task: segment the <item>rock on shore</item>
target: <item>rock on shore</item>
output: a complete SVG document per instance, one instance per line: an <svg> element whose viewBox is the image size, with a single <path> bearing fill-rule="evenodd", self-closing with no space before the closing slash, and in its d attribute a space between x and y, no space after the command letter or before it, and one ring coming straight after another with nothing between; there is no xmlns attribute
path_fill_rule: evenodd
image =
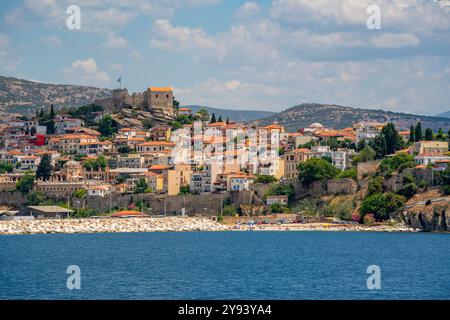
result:
<svg viewBox="0 0 450 320"><path fill-rule="evenodd" d="M229 230L229 227L205 218L177 217L170 217L158 218L138 218L116 219L112 218L92 219L40 219L28 220L0 221L0 234L33 234L56 233L65 233L69 234L78 233L122 233L145 232L177 232L200 231L224 231Z"/></svg>

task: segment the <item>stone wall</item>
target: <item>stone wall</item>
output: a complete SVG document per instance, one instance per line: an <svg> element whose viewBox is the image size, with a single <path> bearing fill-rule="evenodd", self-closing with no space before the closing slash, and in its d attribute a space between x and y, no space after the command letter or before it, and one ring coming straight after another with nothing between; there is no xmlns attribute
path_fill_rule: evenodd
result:
<svg viewBox="0 0 450 320"><path fill-rule="evenodd" d="M358 187L357 182L353 180L348 178L347 178L342 179L330 180L327 182L327 193L335 195L340 194L355 194L357 191Z"/></svg>
<svg viewBox="0 0 450 320"><path fill-rule="evenodd" d="M20 192L16 191L12 192L8 191L3 191L1 192L0 193L0 206L16 209L22 208L26 203L26 199Z"/></svg>
<svg viewBox="0 0 450 320"><path fill-rule="evenodd" d="M182 208L185 207L185 214L190 216L197 215L213 216L219 214L222 202L230 195L228 194L215 194L176 196L157 196L150 194L140 194L136 195L127 195L101 198L95 197L86 197L86 206L101 212L109 212L111 208L127 209L130 204L142 201L146 207L151 208L151 215L162 215L166 214L169 216L178 215L182 215Z"/></svg>

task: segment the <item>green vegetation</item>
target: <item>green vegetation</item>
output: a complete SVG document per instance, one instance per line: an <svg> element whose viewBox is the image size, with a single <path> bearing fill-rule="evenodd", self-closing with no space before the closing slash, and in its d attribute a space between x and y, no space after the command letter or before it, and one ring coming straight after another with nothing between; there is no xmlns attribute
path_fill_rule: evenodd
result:
<svg viewBox="0 0 450 320"><path fill-rule="evenodd" d="M98 130L103 138L110 138L117 132L118 128L118 124L115 120L114 121L110 115L105 115L99 122L99 126Z"/></svg>
<svg viewBox="0 0 450 320"><path fill-rule="evenodd" d="M100 167L103 171L107 166L107 161L105 157L106 156L100 155L95 159L89 159L83 162L83 167L87 170L89 170L98 171Z"/></svg>
<svg viewBox="0 0 450 320"><path fill-rule="evenodd" d="M352 162L354 166L357 166L358 163L369 162L367 161L372 161L375 159L376 153L370 146L365 144L365 142L364 141L364 145L358 154L353 157L353 161Z"/></svg>
<svg viewBox="0 0 450 320"><path fill-rule="evenodd" d="M183 185L185 186L181 186L180 189L180 194L185 194L185 195L190 193L190 189L189 185Z"/></svg>
<svg viewBox="0 0 450 320"><path fill-rule="evenodd" d="M36 172L36 178L39 179L46 181L50 179L52 171L51 160L50 155L46 154L42 157Z"/></svg>
<svg viewBox="0 0 450 320"><path fill-rule="evenodd" d="M69 110L68 113L71 117L75 118L79 118L83 120L84 121L86 126L93 126L95 123L94 119L95 119L94 113L95 114L96 113L103 112L103 107L98 105L92 104L87 104L89 105L84 105L79 107L75 109Z"/></svg>
<svg viewBox="0 0 450 320"><path fill-rule="evenodd" d="M145 193L150 193L152 192L151 188L149 188L147 181L146 182L145 178L140 178L136 184L135 187L134 191L136 194Z"/></svg>
<svg viewBox="0 0 450 320"><path fill-rule="evenodd" d="M299 171L299 179L303 185L307 186L311 184L315 181L326 181L335 177L336 177L339 172L339 170L326 160L318 158L311 158L305 162L301 163L297 167Z"/></svg>
<svg viewBox="0 0 450 320"><path fill-rule="evenodd" d="M238 215L238 213L235 207L231 205L225 205L222 211L223 212L223 216L234 216Z"/></svg>
<svg viewBox="0 0 450 320"><path fill-rule="evenodd" d="M376 193L366 197L362 202L360 211L363 216L367 214L374 214L375 219L383 221L389 219L392 213L394 213L403 205L406 200L404 197L393 193Z"/></svg>
<svg viewBox="0 0 450 320"><path fill-rule="evenodd" d="M393 123L389 123L383 127L379 135L375 139L374 141L369 143L369 144L376 153L376 158L380 159L388 155L393 154L397 151L402 149L405 145L403 140L396 129Z"/></svg>
<svg viewBox="0 0 450 320"><path fill-rule="evenodd" d="M348 169L344 170L337 175L336 178L341 179L345 178L349 178L355 180L356 182L357 178L357 169L355 168L350 168L352 169Z"/></svg>
<svg viewBox="0 0 450 320"><path fill-rule="evenodd" d="M288 198L288 202L291 203L294 201L295 197L295 192L294 185L292 184L273 184L267 194L268 195L278 195L287 196Z"/></svg>
<svg viewBox="0 0 450 320"><path fill-rule="evenodd" d="M82 199L86 197L87 193L88 192L84 189L79 189L75 191L73 195L75 198Z"/></svg>
<svg viewBox="0 0 450 320"><path fill-rule="evenodd" d="M273 213L286 213L290 211L289 208L279 203L273 203L270 207L270 212Z"/></svg>
<svg viewBox="0 0 450 320"><path fill-rule="evenodd" d="M22 177L20 179L16 185L16 189L22 193L22 194L26 194L30 192L32 190L35 180L35 175L31 173L27 173Z"/></svg>
<svg viewBox="0 0 450 320"><path fill-rule="evenodd" d="M414 160L413 156L409 154L404 152L400 152L394 156L385 158L381 161L380 166L379 168L381 173L387 174L391 174L395 171L401 172L406 168L412 168L416 166L417 165Z"/></svg>
<svg viewBox="0 0 450 320"><path fill-rule="evenodd" d="M270 175L258 175L255 181L257 183L268 184L276 182L277 180L274 176Z"/></svg>
<svg viewBox="0 0 450 320"><path fill-rule="evenodd" d="M26 198L27 200L27 205L32 206L43 205L46 201L45 195L41 192L37 191L33 191L28 194Z"/></svg>
<svg viewBox="0 0 450 320"><path fill-rule="evenodd" d="M0 174L9 173L11 173L12 172L14 168L12 164L4 162L0 162Z"/></svg>

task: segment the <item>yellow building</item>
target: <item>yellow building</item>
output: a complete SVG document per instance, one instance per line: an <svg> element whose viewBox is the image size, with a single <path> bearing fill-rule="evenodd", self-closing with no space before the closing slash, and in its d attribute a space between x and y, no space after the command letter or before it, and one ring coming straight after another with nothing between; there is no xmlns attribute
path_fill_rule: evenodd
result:
<svg viewBox="0 0 450 320"><path fill-rule="evenodd" d="M436 141L421 141L419 142L415 142L412 147L412 152L421 155L442 155L448 152L449 151L448 147L448 142Z"/></svg>

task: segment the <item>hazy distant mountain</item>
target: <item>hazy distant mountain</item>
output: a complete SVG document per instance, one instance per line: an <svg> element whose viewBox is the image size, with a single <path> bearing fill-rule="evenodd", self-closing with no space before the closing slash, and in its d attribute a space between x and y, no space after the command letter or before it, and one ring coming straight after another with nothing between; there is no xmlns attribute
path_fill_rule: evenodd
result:
<svg viewBox="0 0 450 320"><path fill-rule="evenodd" d="M441 113L435 116L440 117L450 118L450 111L446 111L446 112Z"/></svg>
<svg viewBox="0 0 450 320"><path fill-rule="evenodd" d="M106 98L111 96L111 90L107 89L83 86L47 84L43 83L26 80L0 76L0 111L11 113L31 114L35 112L36 108L43 107L49 107L52 102L57 107L76 107L84 104L91 103L97 98Z"/></svg>
<svg viewBox="0 0 450 320"><path fill-rule="evenodd" d="M194 113L202 109L207 110L209 114L215 113L217 119L221 115L224 121L228 117L231 121L242 122L247 122L263 118L268 117L274 114L273 112L261 111L254 111L244 110L247 108L240 108L241 110L222 109L218 108L209 107L193 105L183 106L192 109Z"/></svg>
<svg viewBox="0 0 450 320"><path fill-rule="evenodd" d="M392 122L398 127L402 129L409 129L411 125L421 121L423 128L431 128L435 130L442 128L446 131L450 128L450 118L417 115L393 112L389 111L364 109L322 104L308 103L304 103L262 119L252 122L261 125L266 125L276 121L284 126L290 131L296 131L300 128L306 127L313 123L317 122L327 127L340 129L350 127L353 123L361 121Z"/></svg>

